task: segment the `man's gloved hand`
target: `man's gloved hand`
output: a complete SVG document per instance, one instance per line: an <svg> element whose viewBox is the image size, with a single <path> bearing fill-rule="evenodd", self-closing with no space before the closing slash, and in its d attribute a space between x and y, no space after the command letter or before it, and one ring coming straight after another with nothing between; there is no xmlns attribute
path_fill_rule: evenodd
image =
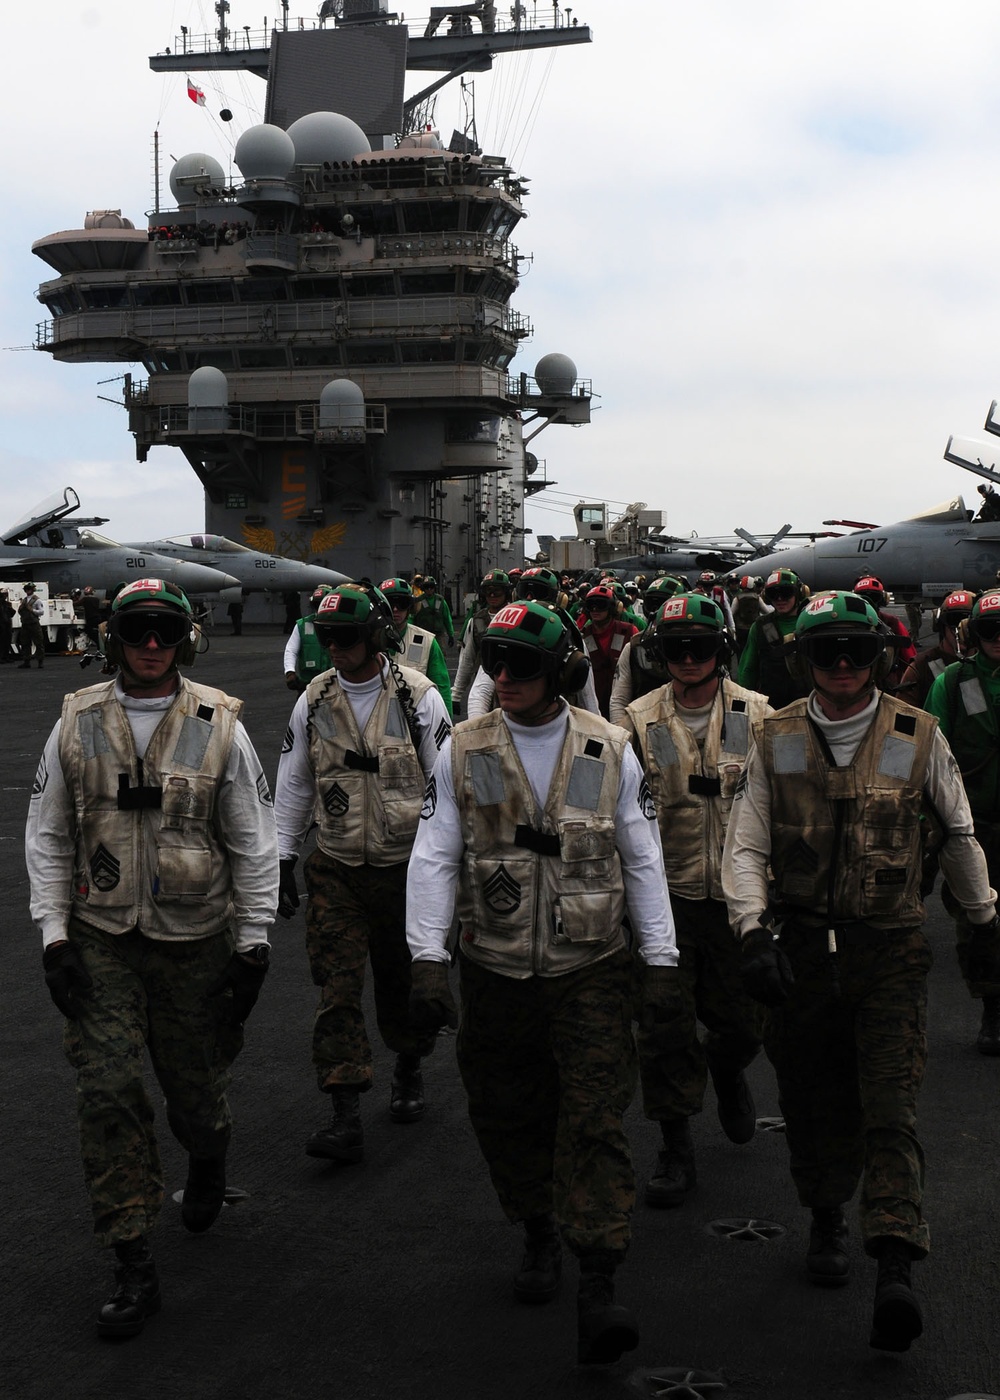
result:
<svg viewBox="0 0 1000 1400"><path fill-rule="evenodd" d="M279 860L279 887L277 911L283 918L288 919L292 918L300 906L300 899L294 873L297 857L293 856Z"/></svg>
<svg viewBox="0 0 1000 1400"><path fill-rule="evenodd" d="M690 1018L684 1015L680 985L680 975L678 966L659 966L647 965L642 968L638 1012L639 1029L653 1053L666 1053L680 1048L688 1042L692 1028Z"/></svg>
<svg viewBox="0 0 1000 1400"><path fill-rule="evenodd" d="M983 983L993 983L1000 982L1000 917L996 914L985 924L973 924L965 919L968 934L967 951L968 975L970 982Z"/></svg>
<svg viewBox="0 0 1000 1400"><path fill-rule="evenodd" d="M266 955L260 960L248 961L247 957L234 951L219 977L207 988L208 997L222 997L229 990L232 994L230 1022L234 1025L242 1026L255 1006L269 966L265 945L260 945Z"/></svg>
<svg viewBox="0 0 1000 1400"><path fill-rule="evenodd" d="M94 985L84 966L78 950L74 945L67 941L48 945L43 951L43 963L45 978L52 1000L61 1013L68 1019L76 1019L80 1010L80 1000Z"/></svg>
<svg viewBox="0 0 1000 1400"><path fill-rule="evenodd" d="M779 1007L785 1002L794 984L794 976L788 959L769 929L757 926L750 929L741 939L741 974L744 989L749 997L771 1008Z"/></svg>
<svg viewBox="0 0 1000 1400"><path fill-rule="evenodd" d="M299 694L301 688L297 674L294 672L285 672L285 679L286 687Z"/></svg>
<svg viewBox="0 0 1000 1400"><path fill-rule="evenodd" d="M447 963L429 960L414 960L411 965L411 989L409 999L409 1019L412 1028L419 1034L436 1034L444 1025L455 1030L458 1026L458 1014L448 981L448 968Z"/></svg>

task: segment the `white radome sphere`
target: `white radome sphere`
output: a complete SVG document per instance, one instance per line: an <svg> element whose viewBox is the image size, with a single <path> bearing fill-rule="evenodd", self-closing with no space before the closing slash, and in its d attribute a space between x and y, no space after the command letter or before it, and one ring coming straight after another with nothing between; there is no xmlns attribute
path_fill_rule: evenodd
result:
<svg viewBox="0 0 1000 1400"><path fill-rule="evenodd" d="M325 162L343 162L370 151L370 143L361 128L350 118L334 112L321 111L307 114L291 124L287 133L294 143L296 165L321 165Z"/></svg>
<svg viewBox="0 0 1000 1400"><path fill-rule="evenodd" d="M228 403L228 379L222 370L212 366L202 366L192 372L188 381L188 406L192 408L213 408L226 407Z"/></svg>
<svg viewBox="0 0 1000 1400"><path fill-rule="evenodd" d="M180 158L172 168L169 179L171 192L179 205L183 202L190 204L195 202L196 198L190 186L181 186L178 180L201 175L205 184L220 187L226 184L225 174L221 165L215 158L204 153L190 153Z"/></svg>
<svg viewBox="0 0 1000 1400"><path fill-rule="evenodd" d="M365 403L363 391L357 384L345 377L327 383L321 390L319 420L321 428L365 428Z"/></svg>
<svg viewBox="0 0 1000 1400"><path fill-rule="evenodd" d="M270 124L261 124L247 129L240 137L235 147L234 160L246 180L284 180L294 164L296 155L294 141L283 128Z"/></svg>
<svg viewBox="0 0 1000 1400"><path fill-rule="evenodd" d="M577 366L567 355L555 352L544 356L536 363L534 375L537 384L542 393L554 395L571 395L577 376Z"/></svg>

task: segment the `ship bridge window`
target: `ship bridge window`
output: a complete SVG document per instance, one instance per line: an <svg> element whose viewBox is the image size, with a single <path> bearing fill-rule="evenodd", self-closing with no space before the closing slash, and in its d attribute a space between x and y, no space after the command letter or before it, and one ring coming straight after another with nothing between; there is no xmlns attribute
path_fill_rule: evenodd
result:
<svg viewBox="0 0 1000 1400"><path fill-rule="evenodd" d="M370 341L345 344L344 351L346 364L350 366L389 364L396 364L395 344L391 341Z"/></svg>
<svg viewBox="0 0 1000 1400"><path fill-rule="evenodd" d="M142 362L148 373L165 372L180 372L184 369L183 358L180 353L162 351L149 354Z"/></svg>
<svg viewBox="0 0 1000 1400"><path fill-rule="evenodd" d="M395 235L401 232L397 214L397 207L391 203L381 203L354 210L358 225L366 235L385 236Z"/></svg>
<svg viewBox="0 0 1000 1400"><path fill-rule="evenodd" d="M340 353L338 347L309 347L304 346L292 348L292 362L295 367L329 366L334 367L340 367Z"/></svg>
<svg viewBox="0 0 1000 1400"><path fill-rule="evenodd" d="M384 274L354 275L344 277L345 294L351 298L363 298L384 296L388 297L396 295L393 274Z"/></svg>
<svg viewBox="0 0 1000 1400"><path fill-rule="evenodd" d="M181 304L181 290L178 285L165 283L132 284L132 297L133 303L137 308L176 305Z"/></svg>
<svg viewBox="0 0 1000 1400"><path fill-rule="evenodd" d="M90 287L81 290L82 299L86 308L97 310L108 309L117 309L128 305L128 286L124 283L119 285Z"/></svg>
<svg viewBox="0 0 1000 1400"><path fill-rule="evenodd" d="M69 291L45 298L43 303L52 314L57 317L75 312L78 308L72 292Z"/></svg>
<svg viewBox="0 0 1000 1400"><path fill-rule="evenodd" d="M432 271L428 272L399 273L400 295L454 294L456 290L456 280L454 272L442 271Z"/></svg>
<svg viewBox="0 0 1000 1400"><path fill-rule="evenodd" d="M240 349L239 354L240 368L245 369L270 368L287 368L287 357L284 349L268 348L270 349Z"/></svg>
<svg viewBox="0 0 1000 1400"><path fill-rule="evenodd" d="M244 302L260 302L283 301L288 300L288 283L283 279L264 277L247 277L239 282L239 301Z"/></svg>
<svg viewBox="0 0 1000 1400"><path fill-rule="evenodd" d="M312 300L323 301L338 300L340 296L340 284L338 275L333 274L328 277L301 278L291 283L289 289L294 300Z"/></svg>
<svg viewBox="0 0 1000 1400"><path fill-rule="evenodd" d="M189 357L194 362L193 367L197 368L209 366L226 371L234 369L235 365L233 352L228 350L206 350Z"/></svg>
<svg viewBox="0 0 1000 1400"><path fill-rule="evenodd" d="M454 362L456 355L456 345L454 341L421 340L417 341L400 341L400 357L403 363L444 362Z"/></svg>
<svg viewBox="0 0 1000 1400"><path fill-rule="evenodd" d="M497 416L487 416L468 414L455 414L446 419L445 434L445 441L449 443L499 443L501 429L501 419Z"/></svg>
<svg viewBox="0 0 1000 1400"><path fill-rule="evenodd" d="M232 281L192 281L186 285L186 295L188 304L197 305L232 303L235 299Z"/></svg>
<svg viewBox="0 0 1000 1400"><path fill-rule="evenodd" d="M402 207L403 220L406 231L411 233L457 231L459 226L458 220L459 204L452 200L424 200L407 203Z"/></svg>

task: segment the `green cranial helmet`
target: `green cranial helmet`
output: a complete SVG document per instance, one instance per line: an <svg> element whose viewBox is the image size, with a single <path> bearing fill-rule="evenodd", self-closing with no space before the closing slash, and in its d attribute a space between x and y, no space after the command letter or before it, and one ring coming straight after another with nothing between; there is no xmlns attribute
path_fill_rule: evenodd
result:
<svg viewBox="0 0 1000 1400"><path fill-rule="evenodd" d="M706 627L721 633L725 632L725 618L719 605L709 597L696 593L678 593L666 600L657 611L654 624L657 631L676 626L690 628L696 626Z"/></svg>
<svg viewBox="0 0 1000 1400"><path fill-rule="evenodd" d="M322 642L324 633L331 633L336 629L344 628L359 629L366 643L369 654L373 654L383 646L389 631L395 636L391 607L385 595L366 579L336 586L322 599L315 615L315 624Z"/></svg>
<svg viewBox="0 0 1000 1400"><path fill-rule="evenodd" d="M517 584L516 594L519 599L532 599L543 602L556 602L559 594L559 581L557 576L551 569L541 566L536 566L523 571Z"/></svg>
<svg viewBox="0 0 1000 1400"><path fill-rule="evenodd" d="M573 635L558 612L542 603L528 599L509 602L493 616L484 634L481 647L481 664L486 674L495 677L504 666L513 680L527 681L545 677L550 681L549 690L552 694L570 693L581 689L586 680L590 665L575 647Z"/></svg>
<svg viewBox="0 0 1000 1400"><path fill-rule="evenodd" d="M513 590L513 586L510 578L506 572L499 568L493 568L483 578L480 585L480 594L484 599L487 591L503 591L507 598L511 597Z"/></svg>
<svg viewBox="0 0 1000 1400"><path fill-rule="evenodd" d="M111 609L112 614L118 613L123 608L152 603L165 603L172 607L184 612L189 616L193 616L191 605L183 591L175 584L169 581L157 578L145 578L132 582L121 589L112 602Z"/></svg>
<svg viewBox="0 0 1000 1400"><path fill-rule="evenodd" d="M412 603L414 595L411 585L404 579L400 577L394 577L382 581L379 585L378 590L390 603L399 605Z"/></svg>
<svg viewBox="0 0 1000 1400"><path fill-rule="evenodd" d="M795 635L797 639L821 627L862 628L878 632L884 631L876 610L866 600L851 592L831 591L816 595L805 606L796 620Z"/></svg>
<svg viewBox="0 0 1000 1400"><path fill-rule="evenodd" d="M643 607L647 617L652 617L661 604L679 592L686 591L679 579L672 575L663 575L652 580L647 586L642 596Z"/></svg>
<svg viewBox="0 0 1000 1400"><path fill-rule="evenodd" d="M788 568L779 568L772 571L767 577L763 591L764 600L768 602L768 594L774 590L783 590L791 588L795 591L797 599L801 600L804 595L803 585L798 575Z"/></svg>

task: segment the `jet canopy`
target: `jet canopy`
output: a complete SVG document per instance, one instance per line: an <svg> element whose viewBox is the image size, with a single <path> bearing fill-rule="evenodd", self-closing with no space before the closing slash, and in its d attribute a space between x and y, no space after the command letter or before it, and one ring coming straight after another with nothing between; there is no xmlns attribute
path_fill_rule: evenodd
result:
<svg viewBox="0 0 1000 1400"><path fill-rule="evenodd" d="M165 542L191 549L196 549L219 553L237 554L254 552L245 546L220 535L212 534L193 534L168 537Z"/></svg>

